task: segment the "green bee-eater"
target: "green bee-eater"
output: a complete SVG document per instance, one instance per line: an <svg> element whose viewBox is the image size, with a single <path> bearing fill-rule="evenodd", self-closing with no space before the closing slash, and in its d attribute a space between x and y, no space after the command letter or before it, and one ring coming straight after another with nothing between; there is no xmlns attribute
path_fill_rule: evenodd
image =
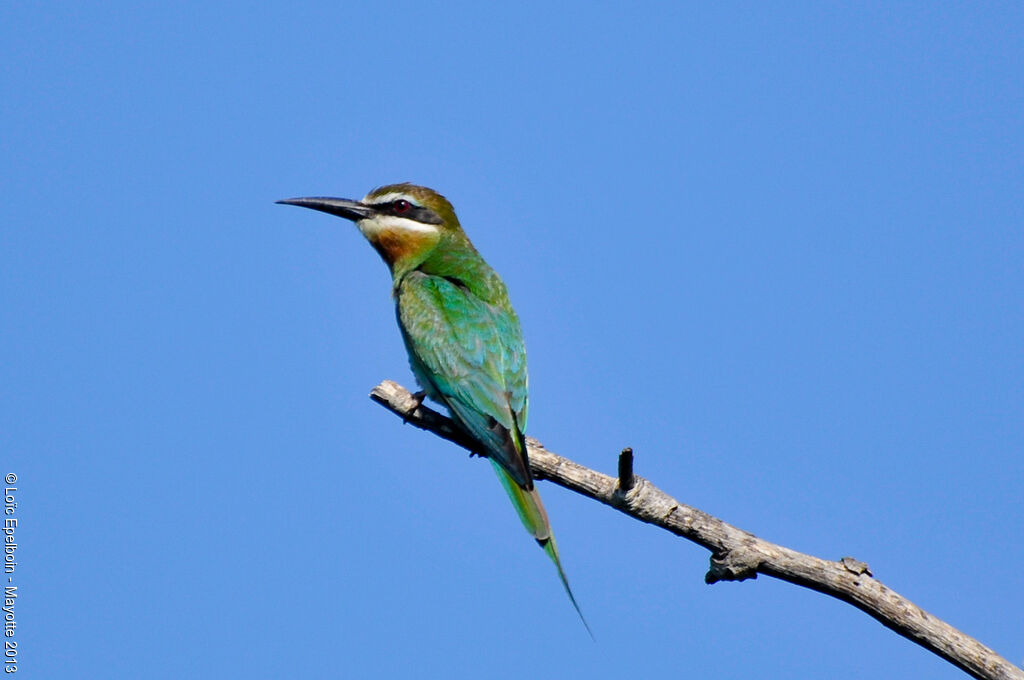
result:
<svg viewBox="0 0 1024 680"><path fill-rule="evenodd" d="M510 303L505 284L479 254L462 229L450 202L432 189L410 184L394 184L373 190L360 201L323 197L286 199L278 202L305 207L352 220L391 269L398 322L413 372L424 394L447 408L453 418L485 451L524 525L555 564L562 583L577 612L583 618L567 580L545 510L531 475L524 433L527 419L528 387L526 356L519 320Z"/></svg>

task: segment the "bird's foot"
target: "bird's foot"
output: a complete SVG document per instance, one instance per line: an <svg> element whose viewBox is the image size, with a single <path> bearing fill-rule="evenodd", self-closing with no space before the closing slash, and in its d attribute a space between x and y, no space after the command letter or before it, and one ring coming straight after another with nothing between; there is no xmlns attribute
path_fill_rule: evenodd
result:
<svg viewBox="0 0 1024 680"><path fill-rule="evenodd" d="M410 395L413 402L412 408L410 408L408 412L410 414L421 406L427 394L425 389ZM408 423L408 418L403 416L403 423Z"/></svg>

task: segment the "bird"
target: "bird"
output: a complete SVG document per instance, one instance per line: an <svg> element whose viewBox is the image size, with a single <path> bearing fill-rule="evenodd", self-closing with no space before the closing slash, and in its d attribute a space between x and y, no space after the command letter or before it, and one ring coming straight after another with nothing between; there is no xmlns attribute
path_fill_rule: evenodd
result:
<svg viewBox="0 0 1024 680"><path fill-rule="evenodd" d="M575 598L564 569L546 511L531 475L525 434L528 409L528 377L525 347L520 322L511 304L506 285L475 248L461 226L451 202L435 190L408 182L377 187L360 200L325 197L284 198L276 203L312 209L352 221L389 268L398 324L414 376L421 390L416 396L420 403L426 397L446 407L455 423L473 440L490 461L525 528L553 562L565 591L588 633L594 636Z"/></svg>

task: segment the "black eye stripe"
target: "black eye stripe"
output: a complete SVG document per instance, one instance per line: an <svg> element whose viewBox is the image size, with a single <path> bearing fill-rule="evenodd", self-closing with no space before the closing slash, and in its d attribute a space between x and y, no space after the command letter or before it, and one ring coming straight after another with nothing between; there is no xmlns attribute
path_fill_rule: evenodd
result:
<svg viewBox="0 0 1024 680"><path fill-rule="evenodd" d="M406 199L396 199L393 201L374 205L377 211L384 213L426 224L431 224L438 225L444 223L439 215L429 208L417 205Z"/></svg>

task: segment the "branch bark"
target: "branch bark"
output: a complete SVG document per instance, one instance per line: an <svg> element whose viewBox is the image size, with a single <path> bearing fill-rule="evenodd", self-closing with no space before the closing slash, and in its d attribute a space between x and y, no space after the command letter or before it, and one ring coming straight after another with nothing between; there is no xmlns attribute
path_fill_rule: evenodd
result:
<svg viewBox="0 0 1024 680"><path fill-rule="evenodd" d="M931 651L979 680L1024 680L1024 671L981 643L918 607L874 578L866 563L847 557L832 562L765 541L704 512L677 501L645 479L633 473L632 450L626 448L619 457L619 480L547 451L539 441L527 437L530 465L535 479L545 479L610 506L641 521L650 523L711 550L710 568L705 577L706 584L755 578L760 573L824 593L857 607L892 630ZM393 381L384 381L372 390L370 397L411 424L447 439L478 455L486 455L451 419L423 405L407 390Z"/></svg>

